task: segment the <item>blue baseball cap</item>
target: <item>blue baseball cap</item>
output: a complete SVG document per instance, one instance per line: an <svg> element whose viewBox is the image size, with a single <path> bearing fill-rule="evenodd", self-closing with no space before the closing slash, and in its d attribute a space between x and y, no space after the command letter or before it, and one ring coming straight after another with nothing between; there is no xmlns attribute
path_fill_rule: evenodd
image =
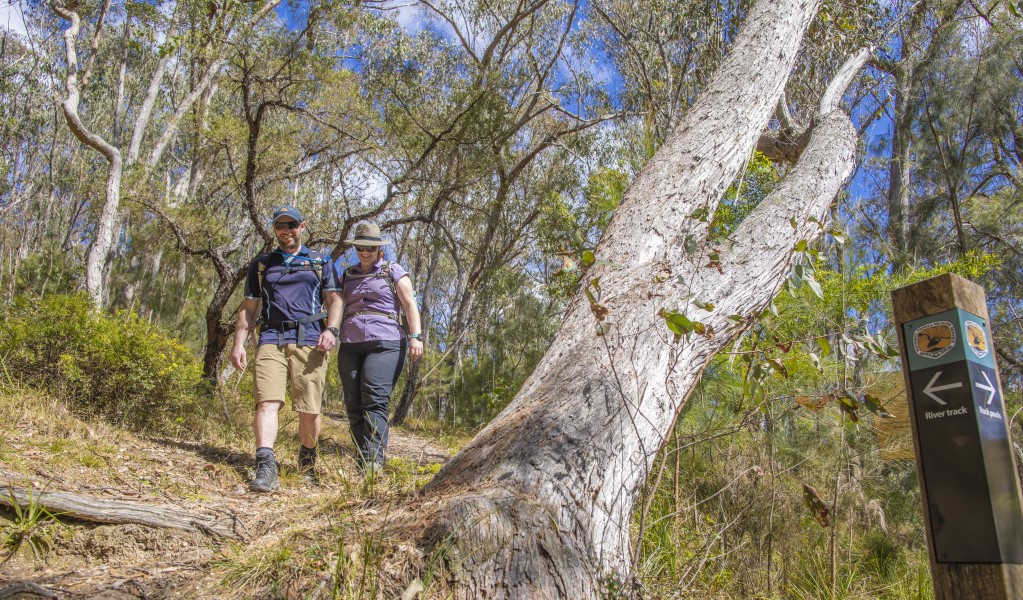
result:
<svg viewBox="0 0 1023 600"><path fill-rule="evenodd" d="M297 222L302 222L304 220L299 210L295 207L291 205L282 205L277 208L273 214L272 222L275 222L283 217L290 217Z"/></svg>

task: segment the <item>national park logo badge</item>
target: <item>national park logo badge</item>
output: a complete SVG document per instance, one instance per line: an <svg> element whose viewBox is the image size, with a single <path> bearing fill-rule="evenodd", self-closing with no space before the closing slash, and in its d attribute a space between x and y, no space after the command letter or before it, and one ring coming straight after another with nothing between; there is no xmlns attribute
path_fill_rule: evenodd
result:
<svg viewBox="0 0 1023 600"><path fill-rule="evenodd" d="M967 344L978 358L983 358L989 353L989 347L984 327L980 324L971 320L966 320L965 325L967 340Z"/></svg>
<svg viewBox="0 0 1023 600"><path fill-rule="evenodd" d="M950 321L936 321L921 326L914 331L913 340L915 351L921 356L933 359L939 358L949 352L956 344L955 329Z"/></svg>

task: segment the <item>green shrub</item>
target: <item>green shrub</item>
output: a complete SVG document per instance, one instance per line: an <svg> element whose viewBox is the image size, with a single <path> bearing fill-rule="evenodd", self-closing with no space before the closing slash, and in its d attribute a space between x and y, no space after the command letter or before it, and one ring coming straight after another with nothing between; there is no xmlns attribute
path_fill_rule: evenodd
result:
<svg viewBox="0 0 1023 600"><path fill-rule="evenodd" d="M122 425L146 428L170 421L183 422L183 416L192 412L202 390L201 365L189 349L151 324L128 312L120 311L112 315L94 311L85 295L52 295L41 301L21 296L0 310L0 359L11 380L47 390L67 402L70 410L79 415L101 417Z"/></svg>

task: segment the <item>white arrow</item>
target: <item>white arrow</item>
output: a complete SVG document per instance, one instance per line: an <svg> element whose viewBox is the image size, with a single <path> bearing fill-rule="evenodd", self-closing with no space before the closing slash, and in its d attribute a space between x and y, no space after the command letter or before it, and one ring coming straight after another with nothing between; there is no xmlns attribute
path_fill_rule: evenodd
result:
<svg viewBox="0 0 1023 600"><path fill-rule="evenodd" d="M981 373L986 381L987 381L987 385L977 382L974 385L979 388L988 392L988 397L986 403L988 405L990 405L996 393L996 389L993 385L988 376L986 372L981 371Z"/></svg>
<svg viewBox="0 0 1023 600"><path fill-rule="evenodd" d="M924 389L923 392L942 405L946 405L946 402L933 393L962 387L962 382L958 382L937 386L934 385L942 374L942 371L937 371L928 384Z"/></svg>

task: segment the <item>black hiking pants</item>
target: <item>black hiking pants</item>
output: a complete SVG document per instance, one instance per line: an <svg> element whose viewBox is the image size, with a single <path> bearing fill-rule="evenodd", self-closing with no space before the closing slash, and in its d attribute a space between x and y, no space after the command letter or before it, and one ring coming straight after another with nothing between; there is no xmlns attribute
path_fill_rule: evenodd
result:
<svg viewBox="0 0 1023 600"><path fill-rule="evenodd" d="M340 344L338 364L348 419L353 440L360 454L362 464L383 465L388 434L389 400L394 386L400 375L406 357L407 339Z"/></svg>

